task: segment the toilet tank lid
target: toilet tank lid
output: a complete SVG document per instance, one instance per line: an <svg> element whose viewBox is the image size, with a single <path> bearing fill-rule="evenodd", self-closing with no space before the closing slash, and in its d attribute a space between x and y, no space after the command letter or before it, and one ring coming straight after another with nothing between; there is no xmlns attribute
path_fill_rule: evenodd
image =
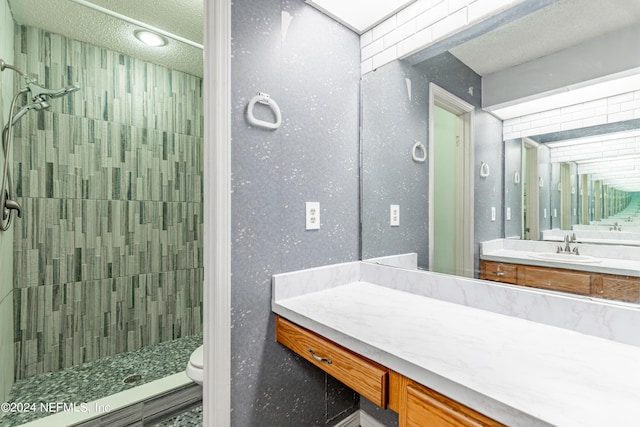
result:
<svg viewBox="0 0 640 427"><path fill-rule="evenodd" d="M190 358L190 364L198 368L203 368L203 346L199 346L191 355Z"/></svg>

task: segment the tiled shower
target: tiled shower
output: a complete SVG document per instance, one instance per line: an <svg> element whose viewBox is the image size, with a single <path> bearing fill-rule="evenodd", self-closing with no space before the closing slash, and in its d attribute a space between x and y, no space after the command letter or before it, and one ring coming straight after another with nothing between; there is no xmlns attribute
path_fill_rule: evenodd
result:
<svg viewBox="0 0 640 427"><path fill-rule="evenodd" d="M202 255L203 203L202 183L203 121L202 79L35 28L15 26L15 64L49 87L78 83L82 89L63 99L53 100L51 109L29 114L16 126L14 146L14 183L24 216L14 224L14 335L16 380L61 369L173 339L202 332L203 259Z"/></svg>

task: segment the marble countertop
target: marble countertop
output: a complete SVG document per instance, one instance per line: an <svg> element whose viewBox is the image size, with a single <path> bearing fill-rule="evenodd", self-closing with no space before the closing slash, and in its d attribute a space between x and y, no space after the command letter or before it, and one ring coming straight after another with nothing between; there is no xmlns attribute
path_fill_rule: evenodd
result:
<svg viewBox="0 0 640 427"><path fill-rule="evenodd" d="M640 417L640 348L568 330L405 292L365 282L354 282L295 296L278 299L274 288L273 311L336 342L510 426L636 426Z"/></svg>

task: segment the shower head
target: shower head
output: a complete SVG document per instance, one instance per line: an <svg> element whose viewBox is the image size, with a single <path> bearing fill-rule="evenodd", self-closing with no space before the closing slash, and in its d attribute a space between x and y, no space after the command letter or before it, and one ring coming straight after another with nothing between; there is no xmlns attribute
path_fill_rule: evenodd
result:
<svg viewBox="0 0 640 427"><path fill-rule="evenodd" d="M77 85L73 85L57 89L50 89L39 85L36 81L29 77L25 75L25 80L28 89L31 93L32 100L35 102L42 100L44 100L61 97L76 91L81 88Z"/></svg>

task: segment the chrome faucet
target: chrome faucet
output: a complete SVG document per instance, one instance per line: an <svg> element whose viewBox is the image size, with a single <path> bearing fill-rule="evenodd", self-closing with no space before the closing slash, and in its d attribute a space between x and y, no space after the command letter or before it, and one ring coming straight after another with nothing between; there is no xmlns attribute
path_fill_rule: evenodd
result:
<svg viewBox="0 0 640 427"><path fill-rule="evenodd" d="M614 226L610 227L609 231L621 231L621 225L619 225L617 221L612 225Z"/></svg>
<svg viewBox="0 0 640 427"><path fill-rule="evenodd" d="M573 233L570 239L569 234L565 235L564 242L565 243L564 248L560 245L556 248L556 253L562 253L579 255L578 247L576 246L572 249L570 245L570 242L575 242L576 240L575 233Z"/></svg>

